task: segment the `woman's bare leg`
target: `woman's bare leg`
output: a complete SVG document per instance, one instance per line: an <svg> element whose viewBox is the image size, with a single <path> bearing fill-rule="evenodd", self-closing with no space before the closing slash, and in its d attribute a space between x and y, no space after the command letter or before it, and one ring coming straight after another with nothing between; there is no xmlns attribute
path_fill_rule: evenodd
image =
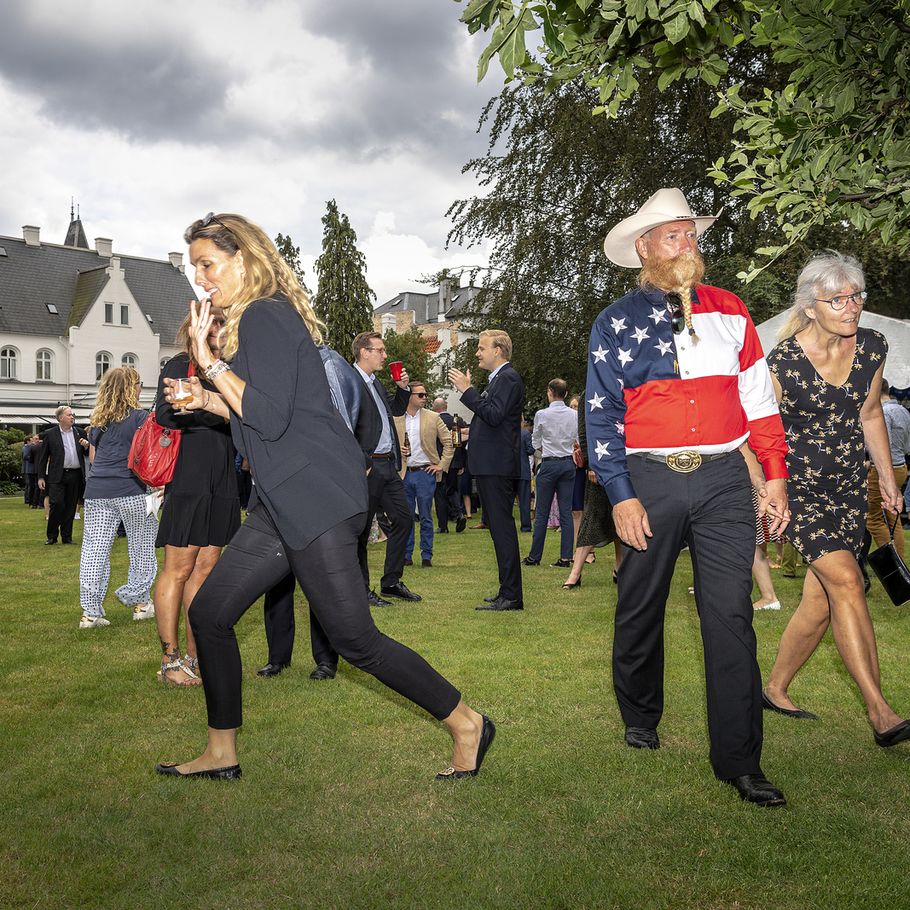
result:
<svg viewBox="0 0 910 910"><path fill-rule="evenodd" d="M199 547L192 573L186 581L183 588L182 602L184 617L186 652L189 656L195 658L197 654L195 642L188 616L188 611L197 592L214 567L221 555L221 547L215 546Z"/></svg>
<svg viewBox="0 0 910 910"><path fill-rule="evenodd" d="M594 551L594 546L585 546L576 548L573 559L573 564L569 575L563 584L573 584L580 580L583 568L588 555Z"/></svg>
<svg viewBox="0 0 910 910"><path fill-rule="evenodd" d="M153 599L156 606L155 619L163 656L167 662L172 662L180 658L178 622L186 584L193 572L200 547L178 547L166 545L164 566L158 578ZM192 679L181 670L167 670L167 680L177 683L186 683Z"/></svg>
<svg viewBox="0 0 910 910"><path fill-rule="evenodd" d="M753 576L759 588L760 599L753 603L753 608L759 610L778 600L773 584L768 556L765 547L761 545L756 545L752 571Z"/></svg>

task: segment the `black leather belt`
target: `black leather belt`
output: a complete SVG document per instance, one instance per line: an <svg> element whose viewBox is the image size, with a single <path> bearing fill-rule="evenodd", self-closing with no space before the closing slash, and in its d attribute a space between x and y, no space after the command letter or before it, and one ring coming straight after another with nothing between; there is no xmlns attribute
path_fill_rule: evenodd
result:
<svg viewBox="0 0 910 910"><path fill-rule="evenodd" d="M413 472L424 471L430 465L428 464L424 465L418 466L408 466L407 469L409 472Z"/></svg>
<svg viewBox="0 0 910 910"><path fill-rule="evenodd" d="M385 460L394 458L392 453L375 453L370 456L370 458L379 460L380 459Z"/></svg>
<svg viewBox="0 0 910 910"><path fill-rule="evenodd" d="M554 461L571 460L573 455L567 455L565 456L545 456L540 459L544 462L549 461Z"/></svg>
<svg viewBox="0 0 910 910"><path fill-rule="evenodd" d="M63 468L64 472L69 471L81 471L81 468L77 467L73 468Z"/></svg>
<svg viewBox="0 0 910 910"><path fill-rule="evenodd" d="M706 455L695 451L688 450L662 455L654 453L633 453L633 455L647 460L664 464L670 469L677 473L690 473L696 470L704 463L719 460L727 457L734 452L726 452Z"/></svg>

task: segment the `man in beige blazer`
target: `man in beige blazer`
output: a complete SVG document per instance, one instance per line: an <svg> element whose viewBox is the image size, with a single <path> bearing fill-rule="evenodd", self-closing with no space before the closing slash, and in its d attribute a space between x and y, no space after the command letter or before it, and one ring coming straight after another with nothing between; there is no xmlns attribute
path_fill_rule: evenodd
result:
<svg viewBox="0 0 910 910"><path fill-rule="evenodd" d="M420 519L421 566L425 568L432 566L434 527L432 511L437 484L448 469L454 453L451 434L438 414L426 408L427 392L423 383L412 379L410 386L410 400L404 415L394 418L402 454L401 473L411 513L416 509ZM412 555L415 543L414 527L412 522L405 552L405 565L413 565ZM439 454L438 444L442 446L442 455Z"/></svg>

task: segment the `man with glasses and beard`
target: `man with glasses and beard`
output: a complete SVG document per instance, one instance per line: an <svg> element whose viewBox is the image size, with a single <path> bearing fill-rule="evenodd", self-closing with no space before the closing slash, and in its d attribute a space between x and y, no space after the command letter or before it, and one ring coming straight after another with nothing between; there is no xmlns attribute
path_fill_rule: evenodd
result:
<svg viewBox="0 0 910 910"><path fill-rule="evenodd" d="M614 689L626 727L625 742L635 748L659 748L657 729L663 710L663 625L667 598L679 550L689 546L704 649L710 757L716 778L731 784L744 800L764 806L785 806L784 796L761 771L762 707L751 601L755 524L749 475L740 447L747 443L761 463L766 480L759 510L770 515L772 533L782 532L788 521L785 460L787 446L770 376L755 328L742 301L730 292L703 284L704 264L696 240L716 219L694 216L681 190L661 188L637 212L611 229L603 245L608 258L618 266L641 269L639 286L600 313L591 331L586 397L589 462L611 501L617 534L630 548L619 569L613 656Z"/></svg>

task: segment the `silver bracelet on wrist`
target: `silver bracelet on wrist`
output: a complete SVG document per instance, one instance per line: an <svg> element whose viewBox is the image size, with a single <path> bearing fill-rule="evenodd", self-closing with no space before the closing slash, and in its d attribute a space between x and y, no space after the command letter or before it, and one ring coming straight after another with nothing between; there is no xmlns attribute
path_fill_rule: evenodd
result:
<svg viewBox="0 0 910 910"><path fill-rule="evenodd" d="M225 362L220 359L214 362L209 368L205 370L205 375L209 380L213 380L222 374L231 370L230 366Z"/></svg>

